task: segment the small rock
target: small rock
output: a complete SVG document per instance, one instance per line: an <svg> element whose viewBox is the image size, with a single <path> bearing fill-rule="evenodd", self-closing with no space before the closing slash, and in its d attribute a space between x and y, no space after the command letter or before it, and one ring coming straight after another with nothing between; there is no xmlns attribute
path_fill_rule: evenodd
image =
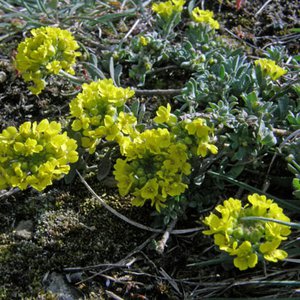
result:
<svg viewBox="0 0 300 300"><path fill-rule="evenodd" d="M4 83L7 79L7 76L5 72L1 71L0 72L0 83Z"/></svg>
<svg viewBox="0 0 300 300"><path fill-rule="evenodd" d="M59 300L70 300L83 299L83 295L79 290L75 289L72 285L68 284L67 280L66 280L64 275L57 272L53 272L49 273L49 272L44 276L43 280L43 284L46 290L51 292L56 295Z"/></svg>
<svg viewBox="0 0 300 300"><path fill-rule="evenodd" d="M23 220L21 221L20 221L15 230L15 235L20 238L22 239L29 240L32 238L33 234L33 222L30 220Z"/></svg>

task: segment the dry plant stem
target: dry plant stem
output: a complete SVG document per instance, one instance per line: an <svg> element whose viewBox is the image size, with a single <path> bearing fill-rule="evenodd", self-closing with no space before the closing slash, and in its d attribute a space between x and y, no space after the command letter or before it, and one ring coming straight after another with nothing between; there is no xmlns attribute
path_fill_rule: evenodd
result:
<svg viewBox="0 0 300 300"><path fill-rule="evenodd" d="M177 218L173 220L172 221L168 226L165 232L162 237L158 242L156 247L156 251L161 255L162 255L166 246L168 240L170 236L170 234L175 226L177 222Z"/></svg>
<svg viewBox="0 0 300 300"><path fill-rule="evenodd" d="M137 26L141 20L142 19L138 19L138 21L137 19L131 28L124 37L121 41L120 44L122 44L131 34Z"/></svg>
<svg viewBox="0 0 300 300"><path fill-rule="evenodd" d="M172 278L170 276L162 267L160 270L161 275L166 279L176 292L181 296L182 296L182 294L175 280Z"/></svg>
<svg viewBox="0 0 300 300"><path fill-rule="evenodd" d="M115 264L112 264L112 266L100 271L77 283L78 285L82 283L90 280L99 275L112 269L117 265L125 265L123 266L127 268L125 270L129 268L133 263L137 259L133 258L130 262L130 263L124 264L124 263L128 258L135 254L139 252L151 241L157 236L157 233L156 233L154 234L144 242L125 257ZM88 270L80 267L78 268L68 268L69 271L71 269L72 272L75 272L83 270ZM97 268L98 265L94 266L89 267L89 269L93 269ZM68 269L63 269L66 270Z"/></svg>
<svg viewBox="0 0 300 300"><path fill-rule="evenodd" d="M259 50L259 48L252 44L240 38L235 34L229 30L225 28L224 29L225 31L234 37L241 42L244 43L249 46L257 50L258 48Z"/></svg>
<svg viewBox="0 0 300 300"><path fill-rule="evenodd" d="M173 96L180 95L182 91L182 89L168 89L164 90L160 89L150 90L137 90L139 89L135 90L135 94L138 96Z"/></svg>
<svg viewBox="0 0 300 300"><path fill-rule="evenodd" d="M142 249L146 247L150 241L154 240L157 237L158 233L154 233L145 241L128 254L127 254L125 258L121 259L120 261L116 263L106 264L99 264L91 266L81 267L74 267L64 268L63 270L66 272L74 272L90 270L99 268L104 267L106 267L106 269L98 273L99 274L103 273L104 272L113 268L120 268L124 267L128 268L129 267L134 263L136 259L134 258L128 262L126 263L127 260L132 256L137 253L142 251Z"/></svg>
<svg viewBox="0 0 300 300"><path fill-rule="evenodd" d="M108 290L105 291L106 294L108 294L106 295L110 297L110 299L119 300L123 300L125 299L118 296L114 293Z"/></svg>
<svg viewBox="0 0 300 300"><path fill-rule="evenodd" d="M136 222L132 220L121 214L111 207L95 193L95 192L88 184L78 171L76 170L77 173L82 183L84 184L94 197L96 197L103 206L109 211L119 218L128 223L138 228L152 232L156 232L159 233L163 232L163 231L159 229L155 229Z"/></svg>
<svg viewBox="0 0 300 300"><path fill-rule="evenodd" d="M20 191L20 189L18 188L11 188L10 190L6 191L4 190L0 191L1 192L0 195L0 200L1 198L5 198L9 197L9 196L14 194Z"/></svg>
<svg viewBox="0 0 300 300"><path fill-rule="evenodd" d="M257 17L265 8L272 0L267 0L269 1L266 1L260 9L256 12L255 17Z"/></svg>
<svg viewBox="0 0 300 300"><path fill-rule="evenodd" d="M143 230L144 230L157 233L162 233L165 232L161 229L155 229L145 225L141 224L130 219L118 212L107 204L104 200L101 199L89 185L77 170L76 171L81 181L95 198L109 211L116 216L126 222L134 226ZM201 230L201 228L192 228L190 229L174 230L169 233L173 234L182 234L189 233Z"/></svg>

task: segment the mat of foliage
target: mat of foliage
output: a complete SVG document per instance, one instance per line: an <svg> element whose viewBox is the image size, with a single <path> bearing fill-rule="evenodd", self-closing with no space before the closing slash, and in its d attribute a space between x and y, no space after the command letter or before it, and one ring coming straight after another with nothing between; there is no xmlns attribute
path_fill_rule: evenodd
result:
<svg viewBox="0 0 300 300"><path fill-rule="evenodd" d="M291 298L299 296L299 229L293 231L283 248L289 253L289 258L276 264L262 263L246 271L240 271L216 249L210 237L203 236L199 230L180 234L162 235L165 230L196 228L205 229L201 221L218 204L230 197L242 198L251 192L269 193L283 208L293 222L299 221L300 204L299 197L300 186L292 186L293 179L299 179L300 168L299 145L300 114L299 61L299 5L297 0L187 1L179 24L165 36L155 29L155 15L151 9L152 1L88 1L0 0L0 131L9 126L18 126L25 121L39 121L46 118L64 122L69 103L79 92L81 84L64 77L49 77L45 90L37 96L29 92L28 87L16 70L13 62L18 45L33 27L52 26L70 30L80 44L81 56L75 70L79 79L89 81L111 76L120 86L134 88L137 92L129 105L146 125L160 105L171 103L172 108L186 117L197 115L213 120L219 145L226 146L216 157L207 157L195 175L195 179L185 194L190 205L171 207L161 218L149 205L134 207L130 196L120 197L105 151L99 151L98 156L85 156L85 162L89 167L77 165L85 180L106 203L127 218L153 228L162 228L162 232L154 233L134 226L111 213L91 194L75 172L40 192L30 189L22 191L14 189L0 191L0 299L161 299L246 298ZM221 28L213 39L210 35L189 36L190 44L183 37L190 21L188 10L196 6L213 10ZM265 55L281 63L290 71L280 83L268 84L262 79L256 82L250 81L250 62ZM151 48L141 49L140 36L148 38L151 43ZM199 40L201 51L194 51ZM252 93L256 88L261 94ZM162 244L163 250L157 251Z"/></svg>

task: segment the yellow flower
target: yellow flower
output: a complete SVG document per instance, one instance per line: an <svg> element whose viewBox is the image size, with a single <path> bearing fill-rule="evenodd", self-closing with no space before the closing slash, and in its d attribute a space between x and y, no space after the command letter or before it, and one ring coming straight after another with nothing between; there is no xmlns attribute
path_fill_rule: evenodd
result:
<svg viewBox="0 0 300 300"><path fill-rule="evenodd" d="M208 125L207 127L206 122L204 119L198 118L196 119L193 120L193 121L186 124L185 128L188 132L189 135L194 135L198 137L198 138L202 138L206 139L211 132L212 130Z"/></svg>
<svg viewBox="0 0 300 300"><path fill-rule="evenodd" d="M51 62L46 65L46 67L49 72L54 74L58 74L62 68L60 62L56 60L55 60Z"/></svg>
<svg viewBox="0 0 300 300"><path fill-rule="evenodd" d="M77 145L75 140L69 138L65 132L61 134L61 125L54 121L50 123L45 119L38 124L37 122L25 122L18 128L10 127L2 131L0 135L0 160L1 164L0 173L0 189L11 187L18 187L23 190L30 186L41 192L47 186L51 184L53 180L59 179L69 172L70 168L69 164L78 161Z"/></svg>
<svg viewBox="0 0 300 300"><path fill-rule="evenodd" d="M218 21L214 20L213 18L214 14L212 11L206 10L201 10L199 9L201 8L197 7L192 11L191 15L193 20L198 23L203 23L208 24L211 28L215 29L219 29L220 25L219 25Z"/></svg>
<svg viewBox="0 0 300 300"><path fill-rule="evenodd" d="M128 88L124 89L124 88L114 86L112 79L105 79L87 84L83 84L82 89L82 93L79 93L70 103L70 114L73 119L71 126L74 131L78 131L83 135L82 140L82 146L89 149L89 153L94 153L97 145L103 137L109 140L119 140L121 135L120 129L121 127L124 133L129 133L136 134L134 127L136 121L134 117L124 113L120 113L120 123L118 123L118 114L119 110L123 109L125 102L134 95L134 91Z"/></svg>
<svg viewBox="0 0 300 300"><path fill-rule="evenodd" d="M148 39L146 37L142 36L141 35L139 42L140 40L141 45L143 46L147 46L148 44Z"/></svg>
<svg viewBox="0 0 300 300"><path fill-rule="evenodd" d="M34 86L30 86L29 88L33 94L39 94L44 88L46 84L44 78L51 74L58 74L62 70L73 75L74 71L72 67L75 63L77 58L81 54L76 51L79 47L79 46L70 32L59 28L49 27L42 27L40 28L31 30L32 37L24 39L26 41L21 42L18 47L15 63L16 68L21 74L23 78L26 82L32 82Z"/></svg>
<svg viewBox="0 0 300 300"><path fill-rule="evenodd" d="M202 143L200 141L197 149L197 155L204 157L207 155L208 151L209 150L212 154L216 154L218 153L218 149L215 145L207 143Z"/></svg>
<svg viewBox="0 0 300 300"><path fill-rule="evenodd" d="M165 123L169 125L173 125L176 124L177 120L177 118L175 115L171 114L171 107L169 103L168 102L167 107L161 106L158 109L156 113L157 116L152 120L158 124L160 124Z"/></svg>
<svg viewBox="0 0 300 300"><path fill-rule="evenodd" d="M240 200L231 198L224 201L223 205L217 205L216 210L220 213L220 217L212 213L202 222L210 228L202 232L207 235L214 235L215 244L222 250L227 252L232 256L236 256L234 259L234 265L241 270L245 270L248 268L252 268L258 263L258 254L262 254L264 258L269 261L276 262L279 260L284 259L287 255L285 251L277 249L280 245L281 241L285 239L290 234L290 230L289 226L283 225L273 222L264 222L260 220L247 220L247 217L263 217L270 218L269 214L272 209L276 213L277 220L289 221L288 217L283 214L282 209L274 205L273 201L263 196L256 194L247 196L249 203L242 207Z"/></svg>
<svg viewBox="0 0 300 300"><path fill-rule="evenodd" d="M130 186L130 190L125 190L134 194L135 198L132 202L133 205L142 206L147 200L151 200L151 205L155 207L158 212L167 205L166 202L169 197L179 196L187 189L188 185L183 182L186 175L191 174L191 166L188 162L188 156L186 153L187 148L185 144L173 142L173 136L168 129L157 128L159 129L148 129L133 138L124 136L118 139L122 155L126 156L127 163L130 167L130 171L136 180L134 184ZM125 186L120 181L124 180L121 175L128 172L121 171L120 162L115 165L115 170L114 174L119 184L119 191L123 193Z"/></svg>
<svg viewBox="0 0 300 300"><path fill-rule="evenodd" d="M264 58L263 59L259 59L255 61L255 65L260 67L263 73L264 74L269 76L272 80L276 80L288 72L284 69L277 65L276 64L273 60Z"/></svg>
<svg viewBox="0 0 300 300"><path fill-rule="evenodd" d="M185 0L171 0L164 2L154 3L152 6L152 10L158 14L161 17L166 20L168 20L174 13L178 13L182 11L185 3Z"/></svg>
<svg viewBox="0 0 300 300"><path fill-rule="evenodd" d="M272 200L265 198L267 197L263 195L259 195L255 193L256 194L250 195L248 197L248 201L252 204L253 208L253 209L257 210L256 213L258 215L264 215L266 212L270 207L270 206L273 202Z"/></svg>
<svg viewBox="0 0 300 300"><path fill-rule="evenodd" d="M158 193L158 184L156 179L150 179L140 191L141 191L141 196L145 199L147 200L148 199L154 200Z"/></svg>
<svg viewBox="0 0 300 300"><path fill-rule="evenodd" d="M135 137L136 137L138 133L137 132L135 128L136 123L137 125L137 120L135 116L130 113L128 113L120 112L117 119L117 123L119 130L123 132L125 134L129 135L134 138Z"/></svg>
<svg viewBox="0 0 300 300"><path fill-rule="evenodd" d="M106 140L111 141L115 140L119 135L120 133L118 126L116 125L114 120L112 116L108 115L106 115L104 119L104 126L101 126L95 130L95 135L100 138L103 138L101 137L105 136Z"/></svg>
<svg viewBox="0 0 300 300"><path fill-rule="evenodd" d="M258 257L257 254L253 253L252 244L248 241L244 241L238 248L231 251L230 255L237 255L237 256L234 260L234 266L238 268L242 271L248 269L248 267L250 268L254 268L258 261Z"/></svg>
<svg viewBox="0 0 300 300"><path fill-rule="evenodd" d="M280 239L276 240L276 239L269 242L266 242L260 245L259 249L260 251L263 255L266 260L273 262L278 262L278 260L282 260L286 258L287 257L287 253L283 250L277 249L279 246L281 242L281 240Z"/></svg>

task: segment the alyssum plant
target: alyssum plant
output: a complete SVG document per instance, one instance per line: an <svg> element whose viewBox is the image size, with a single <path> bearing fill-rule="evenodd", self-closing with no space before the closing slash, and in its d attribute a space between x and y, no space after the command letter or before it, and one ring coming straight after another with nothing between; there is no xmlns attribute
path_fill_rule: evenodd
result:
<svg viewBox="0 0 300 300"><path fill-rule="evenodd" d="M260 154L276 145L271 125L274 119L270 114L271 105L265 102L277 89L274 81L287 72L270 60L259 60L254 64L249 63L238 51L229 51L215 35L215 31L219 26L212 13L195 8L191 10L192 21L186 29L186 37L179 52L177 46L171 48L172 31L179 22L185 2L173 0L153 5L153 11L157 12L161 33L151 36L144 35L132 40L149 60L147 67L140 59L138 53L128 52L133 62L149 71L158 63L174 63L181 68L192 70L192 76L185 85L175 110L170 104L159 105L155 113L144 125L137 114L130 111L130 98L134 97L134 89L117 87L111 79L104 79L83 84L82 91L69 104L70 112L66 117L76 141L61 132L61 124L45 120L39 123L24 122L19 128L9 127L0 134L0 188L15 187L25 189L29 186L41 190L70 171L70 165L78 160L78 154L86 151L91 155L97 153L99 146L112 145L119 153L113 172L121 196L132 195L132 204L138 207L150 203L158 213L168 215L170 205L182 206L195 179L199 167L205 159L214 168L214 155L225 153L229 160L217 161L215 166L223 170L234 161L243 159L250 160L249 152L256 151L248 145L259 145ZM241 270L254 267L260 258L275 262L286 257L286 252L277 248L290 233L289 220L278 205L257 194L248 197L250 203L243 206L240 200L231 198L215 208L220 215L212 214L203 221L210 228L203 233L214 236L216 245L223 251L234 257L234 265ZM37 94L45 88L47 76L64 71L73 74L73 66L79 54L77 42L69 32L55 28L45 27L32 31L33 36L20 44L16 58L16 66L26 82L32 82L31 91ZM119 58L119 64L127 56L123 49L113 55ZM250 131L248 116L252 116L254 130ZM199 117L197 112L201 109L210 114ZM134 72L138 73L138 68L132 68L130 78L135 78ZM164 36L166 43L157 47L158 43ZM286 100L288 106L292 106L292 101ZM155 57L162 50L161 58ZM276 224L276 220L287 224ZM147 81L143 75L142 84Z"/></svg>

